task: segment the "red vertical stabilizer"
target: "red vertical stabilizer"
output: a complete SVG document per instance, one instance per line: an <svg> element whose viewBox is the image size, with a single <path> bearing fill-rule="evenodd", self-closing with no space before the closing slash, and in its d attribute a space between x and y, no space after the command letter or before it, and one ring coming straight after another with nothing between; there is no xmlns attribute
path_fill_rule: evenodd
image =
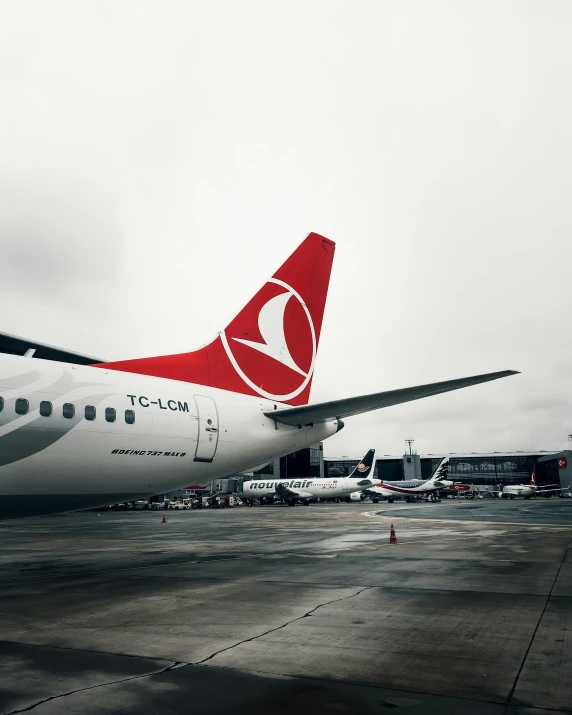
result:
<svg viewBox="0 0 572 715"><path fill-rule="evenodd" d="M333 241L312 232L229 324L210 344L196 351L181 354L98 364L102 368L173 379L255 396L259 396L293 405L303 405L308 402L315 364L335 247Z"/></svg>

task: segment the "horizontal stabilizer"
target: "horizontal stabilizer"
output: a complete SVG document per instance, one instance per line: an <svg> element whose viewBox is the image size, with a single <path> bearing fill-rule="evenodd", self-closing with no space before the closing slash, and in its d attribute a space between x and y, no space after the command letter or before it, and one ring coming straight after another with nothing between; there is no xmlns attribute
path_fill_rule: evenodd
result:
<svg viewBox="0 0 572 715"><path fill-rule="evenodd" d="M263 414L277 422L292 426L299 426L324 422L351 416L463 388L520 373L518 371L506 370L476 376L389 391L325 402L271 411Z"/></svg>
<svg viewBox="0 0 572 715"><path fill-rule="evenodd" d="M3 353L40 359L69 363L79 365L90 365L94 363L105 363L102 359L85 355L62 348L49 345L36 341L12 335L4 332L0 332L0 353Z"/></svg>

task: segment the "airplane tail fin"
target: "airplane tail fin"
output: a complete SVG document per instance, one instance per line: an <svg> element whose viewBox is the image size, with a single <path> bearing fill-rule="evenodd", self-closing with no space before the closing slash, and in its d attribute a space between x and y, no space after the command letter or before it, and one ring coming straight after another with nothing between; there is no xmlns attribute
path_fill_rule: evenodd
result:
<svg viewBox="0 0 572 715"><path fill-rule="evenodd" d="M529 483L530 486L536 486L536 465L533 465L531 476Z"/></svg>
<svg viewBox="0 0 572 715"><path fill-rule="evenodd" d="M447 479L450 459L448 455L441 461L437 467L429 480L430 483L434 483L434 482Z"/></svg>
<svg viewBox="0 0 572 715"><path fill-rule="evenodd" d="M211 343L194 352L165 356L104 363L94 366L103 368L178 380L266 398L296 406L308 403L335 248L335 243L317 233L311 233L229 324Z"/></svg>
<svg viewBox="0 0 572 715"><path fill-rule="evenodd" d="M375 457L376 449L370 449L359 463L354 469L349 476L351 478L362 478L362 480L368 480L370 484L375 470Z"/></svg>

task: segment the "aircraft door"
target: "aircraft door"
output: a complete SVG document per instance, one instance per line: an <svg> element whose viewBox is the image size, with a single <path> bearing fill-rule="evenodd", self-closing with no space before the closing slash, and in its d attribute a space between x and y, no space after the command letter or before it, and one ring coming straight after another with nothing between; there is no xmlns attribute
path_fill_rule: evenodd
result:
<svg viewBox="0 0 572 715"><path fill-rule="evenodd" d="M341 488L345 490L347 490L349 487L349 480L347 479L342 479L341 482Z"/></svg>
<svg viewBox="0 0 572 715"><path fill-rule="evenodd" d="M198 462L212 462L215 455L218 443L218 433L219 429L218 414L215 401L212 397L204 395L199 395L195 394L194 399L197 407L198 429L197 443L194 460Z"/></svg>

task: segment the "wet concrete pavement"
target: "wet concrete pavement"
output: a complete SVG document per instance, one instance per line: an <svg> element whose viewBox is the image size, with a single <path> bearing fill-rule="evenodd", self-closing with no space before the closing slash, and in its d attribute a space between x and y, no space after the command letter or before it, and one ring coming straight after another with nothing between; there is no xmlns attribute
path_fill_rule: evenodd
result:
<svg viewBox="0 0 572 715"><path fill-rule="evenodd" d="M307 508L266 507L167 513L168 524L161 524L162 512L90 513L0 523L0 714L33 709L39 713L180 713L184 712L283 713L379 713L393 708L416 714L490 713L515 715L572 712L572 499L433 505L313 505ZM399 545L389 545L389 522L395 522Z"/></svg>

